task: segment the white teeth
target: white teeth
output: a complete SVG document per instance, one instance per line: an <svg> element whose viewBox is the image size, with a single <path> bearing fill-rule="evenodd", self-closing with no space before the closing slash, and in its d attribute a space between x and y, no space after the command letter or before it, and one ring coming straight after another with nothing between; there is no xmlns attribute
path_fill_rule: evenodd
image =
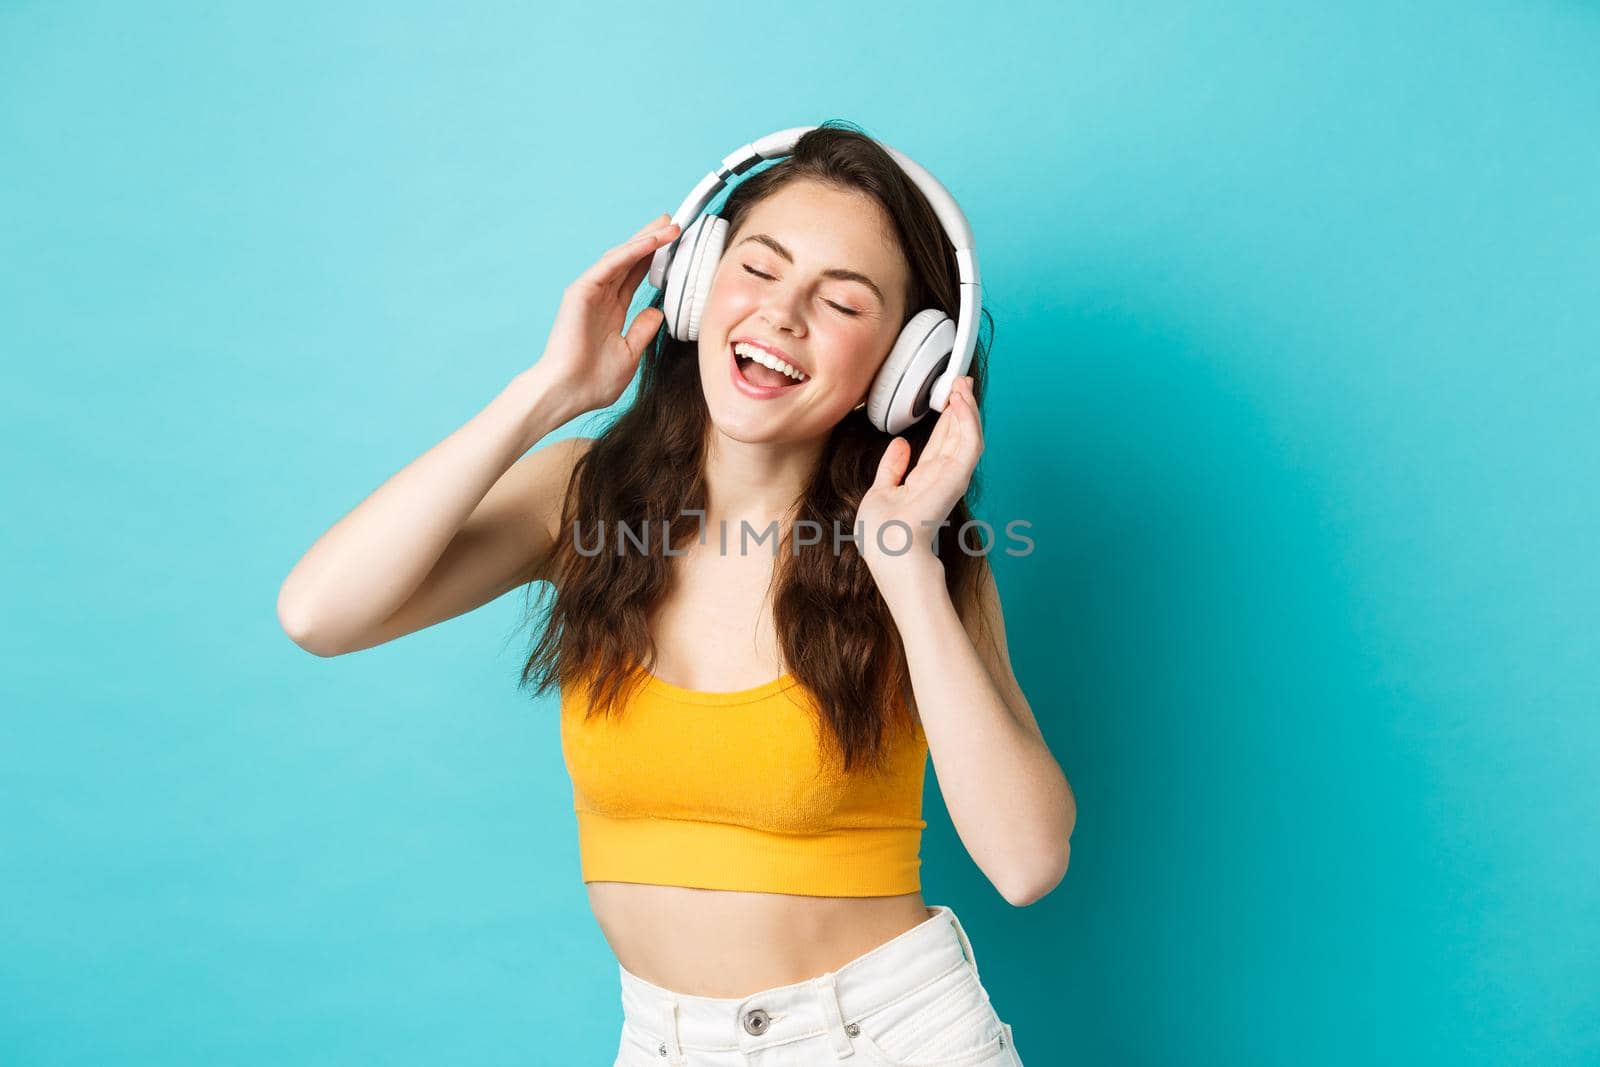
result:
<svg viewBox="0 0 1600 1067"><path fill-rule="evenodd" d="M732 347L736 355L747 356L755 361L789 376L797 381L805 381L807 377L803 372L763 349L745 342L739 342Z"/></svg>

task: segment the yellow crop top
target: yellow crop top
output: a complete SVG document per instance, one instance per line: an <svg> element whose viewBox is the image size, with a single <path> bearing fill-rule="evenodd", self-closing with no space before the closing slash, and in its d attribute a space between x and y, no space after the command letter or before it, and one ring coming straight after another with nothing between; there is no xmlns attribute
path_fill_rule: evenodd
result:
<svg viewBox="0 0 1600 1067"><path fill-rule="evenodd" d="M898 736L882 776L863 769L845 775L821 744L822 721L811 692L789 673L760 686L732 692L705 692L677 687L641 670L643 682L617 721L597 713L586 723L583 691L562 690L562 751L572 783L583 881L615 881L822 896L880 896L919 892L922 794L928 747L919 723L911 740Z"/></svg>

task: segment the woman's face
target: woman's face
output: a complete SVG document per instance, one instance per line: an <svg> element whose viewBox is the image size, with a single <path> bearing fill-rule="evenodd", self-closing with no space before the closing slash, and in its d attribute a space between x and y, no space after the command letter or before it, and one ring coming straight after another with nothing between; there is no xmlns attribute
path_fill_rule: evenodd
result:
<svg viewBox="0 0 1600 1067"><path fill-rule="evenodd" d="M894 237L890 218L874 198L810 180L793 181L753 206L727 241L703 311L698 340L699 369L711 418L722 431L741 441L806 439L826 434L862 400L897 336L906 313L909 268ZM799 384L785 375L782 389L744 387L751 359L734 355L734 344L748 340L773 351L805 376ZM754 380L765 372L758 366L747 376Z"/></svg>

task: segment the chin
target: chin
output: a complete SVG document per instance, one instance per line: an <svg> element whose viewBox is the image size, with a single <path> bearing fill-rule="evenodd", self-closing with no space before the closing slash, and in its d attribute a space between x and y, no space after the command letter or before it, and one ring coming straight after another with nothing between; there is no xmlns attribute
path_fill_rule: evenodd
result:
<svg viewBox="0 0 1600 1067"><path fill-rule="evenodd" d="M708 420L725 437L745 443L763 443L779 440L782 427L780 422L764 416L759 410L754 411L743 408L739 397L719 397L707 400Z"/></svg>

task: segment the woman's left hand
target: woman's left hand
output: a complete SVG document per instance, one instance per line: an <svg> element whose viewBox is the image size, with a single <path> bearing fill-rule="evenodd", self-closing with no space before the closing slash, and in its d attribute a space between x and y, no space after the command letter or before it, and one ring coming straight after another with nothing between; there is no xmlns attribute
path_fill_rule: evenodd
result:
<svg viewBox="0 0 1600 1067"><path fill-rule="evenodd" d="M937 525L945 520L967 489L983 447L982 430L971 391L971 376L961 376L954 381L947 401L915 467L905 474L912 447L902 435L892 439L882 456L874 482L863 497L856 515L860 553L881 585L889 576L906 571L925 572L930 565L943 567L933 550ZM945 536L954 538L956 531L947 529Z"/></svg>

